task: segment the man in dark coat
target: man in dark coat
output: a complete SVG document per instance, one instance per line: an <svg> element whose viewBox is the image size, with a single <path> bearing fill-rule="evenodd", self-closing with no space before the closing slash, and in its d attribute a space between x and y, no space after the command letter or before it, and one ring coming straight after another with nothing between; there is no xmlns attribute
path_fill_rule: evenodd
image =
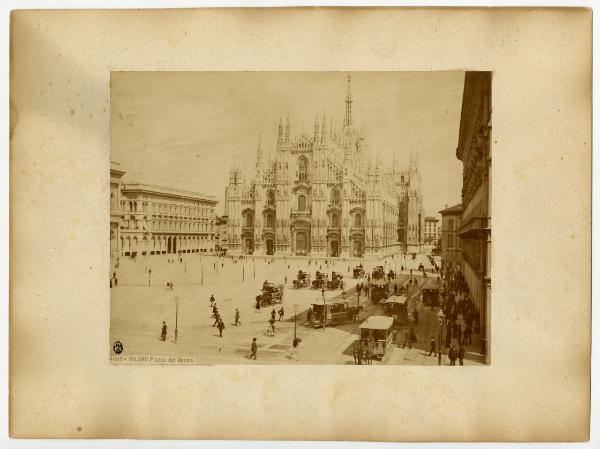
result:
<svg viewBox="0 0 600 449"><path fill-rule="evenodd" d="M251 346L251 353L250 358L256 360L257 354L257 344L256 342L257 338L253 338L253 340Z"/></svg>
<svg viewBox="0 0 600 449"><path fill-rule="evenodd" d="M459 345L458 356L459 362L462 367L465 354L465 347L461 345L460 347Z"/></svg>
<svg viewBox="0 0 600 449"><path fill-rule="evenodd" d="M235 326L237 326L241 324L239 320L240 318L240 314L238 309L236 307L235 312Z"/></svg>
<svg viewBox="0 0 600 449"><path fill-rule="evenodd" d="M214 327L218 326L220 319L220 314L217 312L214 317L215 317L215 323L213 324L213 328Z"/></svg>
<svg viewBox="0 0 600 449"><path fill-rule="evenodd" d="M222 319L219 319L218 325L217 325L219 332L221 338L222 338L222 334L223 330L225 327L224 323Z"/></svg>
<svg viewBox="0 0 600 449"><path fill-rule="evenodd" d="M161 334L161 337L162 341L166 341L167 331L167 326L164 320L163 323Z"/></svg>
<svg viewBox="0 0 600 449"><path fill-rule="evenodd" d="M456 363L457 353L456 349L454 345L452 345L448 354L448 357L450 361L450 365L455 365Z"/></svg>
<svg viewBox="0 0 600 449"><path fill-rule="evenodd" d="M427 355L431 356L433 352L434 357L435 356L437 356L436 345L435 338L433 337L431 337L430 342L430 353Z"/></svg>
<svg viewBox="0 0 600 449"><path fill-rule="evenodd" d="M274 308L273 307L271 314L272 319L275 320L276 312Z"/></svg>

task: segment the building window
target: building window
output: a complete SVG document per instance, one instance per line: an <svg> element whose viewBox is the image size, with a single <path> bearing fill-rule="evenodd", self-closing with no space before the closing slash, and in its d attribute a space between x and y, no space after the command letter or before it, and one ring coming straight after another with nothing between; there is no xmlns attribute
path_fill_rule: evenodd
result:
<svg viewBox="0 0 600 449"><path fill-rule="evenodd" d="M448 246L449 248L453 248L454 246L454 235L450 234L449 236L448 234Z"/></svg>
<svg viewBox="0 0 600 449"><path fill-rule="evenodd" d="M250 214L246 214L245 218L246 224L244 224L248 227L251 227L252 225L252 215Z"/></svg>
<svg viewBox="0 0 600 449"><path fill-rule="evenodd" d="M336 189L332 191L331 198L331 203L334 205L339 205L341 202L340 198L340 194L338 190Z"/></svg>
<svg viewBox="0 0 600 449"><path fill-rule="evenodd" d="M339 218L338 214L332 214L331 217L331 227L337 228L338 226L339 228Z"/></svg>
<svg viewBox="0 0 600 449"><path fill-rule="evenodd" d="M362 215L360 214L356 214L354 218L354 223L355 227L362 227Z"/></svg>
<svg viewBox="0 0 600 449"><path fill-rule="evenodd" d="M306 181L307 179L307 162L306 158L302 156L298 160L298 180L302 181Z"/></svg>
<svg viewBox="0 0 600 449"><path fill-rule="evenodd" d="M299 195L298 198L298 210L301 211L305 211L306 209L306 196L304 195Z"/></svg>
<svg viewBox="0 0 600 449"><path fill-rule="evenodd" d="M270 205L275 205L275 195L273 191L271 190L269 190L267 196L267 204Z"/></svg>
<svg viewBox="0 0 600 449"><path fill-rule="evenodd" d="M268 213L266 219L267 217L267 227L274 227L274 214L272 213Z"/></svg>
<svg viewBox="0 0 600 449"><path fill-rule="evenodd" d="M449 219L448 222L448 231L452 232L454 227L454 224L453 219Z"/></svg>

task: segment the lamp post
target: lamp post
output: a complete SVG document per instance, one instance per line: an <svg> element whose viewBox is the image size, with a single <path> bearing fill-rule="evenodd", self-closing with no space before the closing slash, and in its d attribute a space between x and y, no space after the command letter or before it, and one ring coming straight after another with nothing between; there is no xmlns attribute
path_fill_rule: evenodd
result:
<svg viewBox="0 0 600 449"><path fill-rule="evenodd" d="M323 309L322 324L323 332L325 329L327 315L326 311L326 307L325 290L323 286L321 289L321 290L323 301Z"/></svg>
<svg viewBox="0 0 600 449"><path fill-rule="evenodd" d="M178 303L179 297L177 296L175 297L176 305L176 310L175 329L175 342L177 342L178 334Z"/></svg>
<svg viewBox="0 0 600 449"><path fill-rule="evenodd" d="M202 256L200 256L201 262L201 285L205 284L204 283L204 268Z"/></svg>
<svg viewBox="0 0 600 449"><path fill-rule="evenodd" d="M294 303L294 342L296 341L297 335L297 317L298 311L297 313L298 307L298 303Z"/></svg>
<svg viewBox="0 0 600 449"><path fill-rule="evenodd" d="M441 308L440 309L437 315L438 321L440 325L440 332L438 348L438 365L441 365L442 347L442 335L443 327L445 316Z"/></svg>
<svg viewBox="0 0 600 449"><path fill-rule="evenodd" d="M150 268L148 271L148 286L151 286L151 274L152 270Z"/></svg>

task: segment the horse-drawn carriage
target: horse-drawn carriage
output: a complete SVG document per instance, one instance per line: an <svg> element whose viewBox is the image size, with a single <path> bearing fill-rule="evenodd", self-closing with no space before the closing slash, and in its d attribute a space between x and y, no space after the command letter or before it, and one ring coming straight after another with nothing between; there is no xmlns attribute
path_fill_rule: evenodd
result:
<svg viewBox="0 0 600 449"><path fill-rule="evenodd" d="M384 279L385 277L384 267L382 266L376 266L373 270L372 275L372 279Z"/></svg>
<svg viewBox="0 0 600 449"><path fill-rule="evenodd" d="M356 266L353 270L353 278L356 279L363 277L364 277L365 273L365 271L362 265L362 264L358 266Z"/></svg>
<svg viewBox="0 0 600 449"><path fill-rule="evenodd" d="M378 304L382 300L386 300L389 296L389 290L390 282L384 277L382 278L376 278L371 281L370 287L371 289L370 294L371 300L373 304Z"/></svg>
<svg viewBox="0 0 600 449"><path fill-rule="evenodd" d="M256 296L256 308L272 306L276 304L281 304L283 300L284 287L282 284L278 284L268 283L266 280L263 284L262 290L260 294Z"/></svg>
<svg viewBox="0 0 600 449"><path fill-rule="evenodd" d="M299 270L297 275L297 279L293 281L293 284L294 288L302 288L306 287L310 285L310 275L308 272L304 272L301 270Z"/></svg>
<svg viewBox="0 0 600 449"><path fill-rule="evenodd" d="M315 278L312 282L312 287L318 289L327 288L328 274L323 272L317 271L315 277Z"/></svg>
<svg viewBox="0 0 600 449"><path fill-rule="evenodd" d="M343 275L340 273L336 273L334 270L332 273L331 279L326 281L327 288L333 290L337 289L341 287L343 280L342 282Z"/></svg>
<svg viewBox="0 0 600 449"><path fill-rule="evenodd" d="M342 302L326 303L318 302L311 305L311 310L312 312L310 321L313 325L320 326L334 326L334 325L349 321L354 321L358 319L359 311L363 310L363 306L352 306L347 302Z"/></svg>

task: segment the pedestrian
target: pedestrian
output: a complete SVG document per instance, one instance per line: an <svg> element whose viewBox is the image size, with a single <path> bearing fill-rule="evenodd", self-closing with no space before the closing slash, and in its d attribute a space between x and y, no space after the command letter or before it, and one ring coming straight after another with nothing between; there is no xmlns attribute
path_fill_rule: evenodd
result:
<svg viewBox="0 0 600 449"><path fill-rule="evenodd" d="M463 334L462 327L459 323L456 329L456 333L455 338L457 339L459 346L462 344Z"/></svg>
<svg viewBox="0 0 600 449"><path fill-rule="evenodd" d="M472 329L470 325L468 324L467 324L463 334L463 345L470 344L472 344Z"/></svg>
<svg viewBox="0 0 600 449"><path fill-rule="evenodd" d="M252 359L256 360L257 358L257 342L256 344L257 338L253 338L253 340L251 346L251 352L250 359Z"/></svg>
<svg viewBox="0 0 600 449"><path fill-rule="evenodd" d="M412 349L411 341L411 337L410 332L407 328L404 333L404 343L403 341L402 349L404 349L407 344L410 350L411 349Z"/></svg>
<svg viewBox="0 0 600 449"><path fill-rule="evenodd" d="M162 329L161 334L161 339L162 341L166 341L167 331L167 326L165 321L163 321Z"/></svg>
<svg viewBox="0 0 600 449"><path fill-rule="evenodd" d="M273 334L275 334L275 320L274 316L270 319L269 323L270 321L270 326Z"/></svg>
<svg viewBox="0 0 600 449"><path fill-rule="evenodd" d="M354 364L357 365L358 363L358 354L359 350L357 346L358 346L358 343L356 343L353 347L353 352Z"/></svg>
<svg viewBox="0 0 600 449"><path fill-rule="evenodd" d="M211 317L213 317L217 314L218 310L216 303L214 304L213 305L212 313L213 313Z"/></svg>
<svg viewBox="0 0 600 449"><path fill-rule="evenodd" d="M279 321L282 321L284 316L284 309L282 306L278 312L279 316Z"/></svg>
<svg viewBox="0 0 600 449"><path fill-rule="evenodd" d="M215 299L213 294L211 294L209 301L209 305L212 307L215 302Z"/></svg>
<svg viewBox="0 0 600 449"><path fill-rule="evenodd" d="M222 319L219 319L218 328L220 336L220 338L222 338L222 334L223 330L225 327L224 323Z"/></svg>
<svg viewBox="0 0 600 449"><path fill-rule="evenodd" d="M239 320L240 318L240 314L238 309L236 307L235 312L235 326L239 326L241 324Z"/></svg>
<svg viewBox="0 0 600 449"><path fill-rule="evenodd" d="M218 326L220 319L220 314L217 312L214 317L215 317L215 323L213 324L213 328L214 327Z"/></svg>
<svg viewBox="0 0 600 449"><path fill-rule="evenodd" d="M463 365L463 364L465 353L465 348L462 344L460 347L459 345L458 356L459 362L462 367Z"/></svg>
<svg viewBox="0 0 600 449"><path fill-rule="evenodd" d="M436 338L432 337L430 339L430 351L428 355L431 356L433 352L434 357L435 356L437 356L436 345L435 339Z"/></svg>
<svg viewBox="0 0 600 449"><path fill-rule="evenodd" d="M112 290L113 286L113 280L111 279L109 279L110 283L110 287Z"/></svg>
<svg viewBox="0 0 600 449"><path fill-rule="evenodd" d="M276 312L274 308L273 307L271 314L272 319L275 320Z"/></svg>
<svg viewBox="0 0 600 449"><path fill-rule="evenodd" d="M454 345L452 345L448 354L448 357L450 361L450 365L455 365L456 363L457 354L456 349Z"/></svg>
<svg viewBox="0 0 600 449"><path fill-rule="evenodd" d="M313 311L311 305L307 311L307 316L306 320L307 322L311 322L312 318Z"/></svg>
<svg viewBox="0 0 600 449"><path fill-rule="evenodd" d="M416 325L418 325L419 315L419 313L417 309L415 308L412 313L415 324Z"/></svg>
<svg viewBox="0 0 600 449"><path fill-rule="evenodd" d="M287 274L284 279L284 282L287 286L287 280L288 282Z"/></svg>
<svg viewBox="0 0 600 449"><path fill-rule="evenodd" d="M118 279L115 275L114 280L114 286L117 287L118 283Z"/></svg>

